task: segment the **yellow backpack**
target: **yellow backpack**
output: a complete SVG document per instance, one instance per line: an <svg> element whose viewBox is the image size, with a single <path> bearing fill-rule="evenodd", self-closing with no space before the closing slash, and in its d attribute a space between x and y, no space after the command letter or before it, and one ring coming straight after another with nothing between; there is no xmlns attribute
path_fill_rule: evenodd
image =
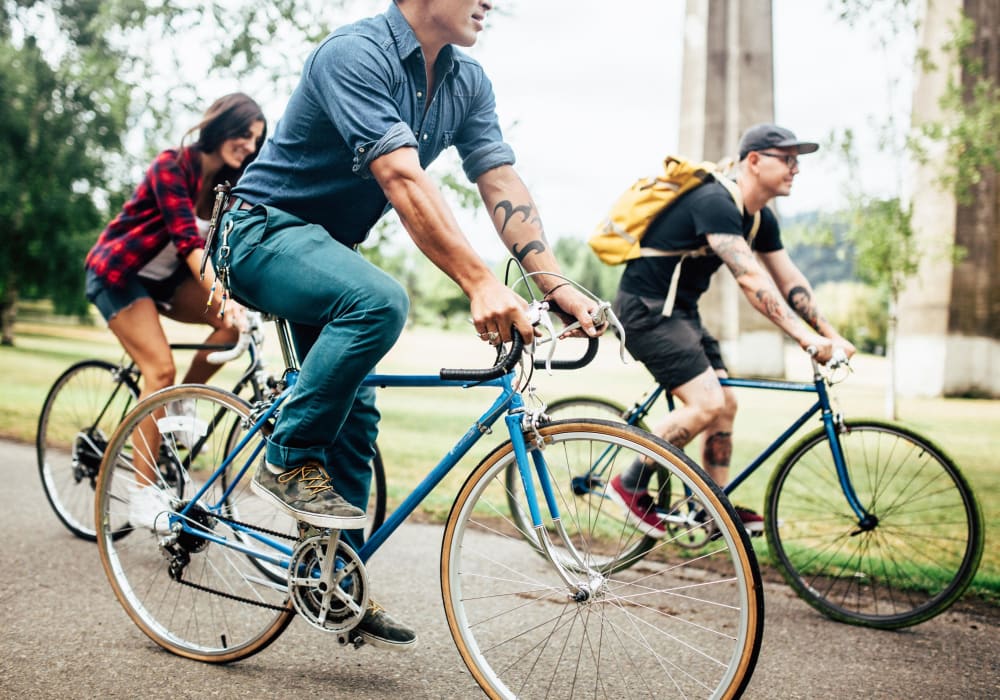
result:
<svg viewBox="0 0 1000 700"><path fill-rule="evenodd" d="M724 173L731 166L731 162L715 163L708 161L698 162L675 156L666 156L662 175L639 179L616 200L608 214L588 240L590 246L601 261L610 265L617 265L642 256L664 256L681 258L672 275L670 289L662 314L669 317L672 310L682 263L685 258L702 256L712 252L707 245L694 249L665 251L641 247L641 240L653 220L685 193L714 179L726 187L741 213L743 209L741 192L735 182ZM759 227L760 213L756 212L749 240L751 245Z"/></svg>

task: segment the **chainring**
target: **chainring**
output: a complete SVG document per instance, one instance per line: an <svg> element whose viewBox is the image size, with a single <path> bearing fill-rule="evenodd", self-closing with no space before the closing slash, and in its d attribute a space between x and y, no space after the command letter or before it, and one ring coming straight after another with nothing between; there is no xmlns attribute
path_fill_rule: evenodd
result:
<svg viewBox="0 0 1000 700"><path fill-rule="evenodd" d="M325 533L302 540L295 548L290 559L288 587L293 604L299 614L313 626L325 632L340 633L353 629L360 621L368 606L369 590L366 570L362 562L352 548L338 538L336 548L336 559L332 565L330 580L326 580L322 574L331 537Z"/></svg>

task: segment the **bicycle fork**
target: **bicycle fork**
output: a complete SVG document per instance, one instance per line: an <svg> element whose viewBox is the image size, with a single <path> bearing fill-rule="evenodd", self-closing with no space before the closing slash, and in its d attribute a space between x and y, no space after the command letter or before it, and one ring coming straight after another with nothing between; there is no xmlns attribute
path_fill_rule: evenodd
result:
<svg viewBox="0 0 1000 700"><path fill-rule="evenodd" d="M567 587L573 600L581 603L587 601L602 585L604 577L585 562L571 541L563 525L544 455L544 439L536 432L530 462L522 421L524 414L523 409L508 414L505 418L530 515L535 537L546 558L550 561ZM584 582L567 569L556 552L548 532L543 523L537 495L530 469L532 463L554 527L578 571L586 572L588 581ZM528 427L534 431L534 426Z"/></svg>

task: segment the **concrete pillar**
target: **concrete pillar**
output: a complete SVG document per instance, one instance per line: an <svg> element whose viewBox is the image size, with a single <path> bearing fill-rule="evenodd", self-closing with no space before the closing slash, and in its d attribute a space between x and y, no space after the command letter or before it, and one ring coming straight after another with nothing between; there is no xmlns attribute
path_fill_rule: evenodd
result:
<svg viewBox="0 0 1000 700"><path fill-rule="evenodd" d="M773 55L771 0L687 0L686 9L679 145L679 152L688 157L713 160L736 156L739 137L749 125L774 119ZM733 373L778 376L784 373L784 335L750 306L727 269L721 268L699 304L704 322L720 342L728 366Z"/></svg>
<svg viewBox="0 0 1000 700"><path fill-rule="evenodd" d="M900 300L895 369L898 393L903 396L981 395L1000 397L1000 204L1000 186L996 172L985 172L969 203L960 203L938 183L943 146L936 144L930 166L916 166L911 187L915 233L924 253L917 277L909 282ZM946 119L939 102L949 80L961 80L968 89L975 77L964 75L955 57L944 53L940 48L951 39L952 29L962 10L978 25L972 53L982 62L987 77L1000 84L1000 8L995 0L935 0L927 3L927 13L922 25L921 48L927 51L938 70L917 74L913 106L913 124ZM943 252L953 243L966 249L966 255L955 267Z"/></svg>

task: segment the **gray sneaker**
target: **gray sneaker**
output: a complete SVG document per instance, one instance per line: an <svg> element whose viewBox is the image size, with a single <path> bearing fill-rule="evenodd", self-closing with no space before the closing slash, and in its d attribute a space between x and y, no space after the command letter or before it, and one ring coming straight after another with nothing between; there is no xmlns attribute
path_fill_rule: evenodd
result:
<svg viewBox="0 0 1000 700"><path fill-rule="evenodd" d="M382 648L398 650L411 650L416 646L417 636L415 632L407 626L391 617L383 608L373 601L370 601L367 611L356 629L366 643Z"/></svg>
<svg viewBox="0 0 1000 700"><path fill-rule="evenodd" d="M366 513L348 502L333 490L328 476L318 462L310 461L300 466L285 470L279 467L268 464L262 460L251 483L251 488L257 495L270 500L276 505L290 513L295 518L320 527L339 529L355 529L364 527L367 520Z"/></svg>

